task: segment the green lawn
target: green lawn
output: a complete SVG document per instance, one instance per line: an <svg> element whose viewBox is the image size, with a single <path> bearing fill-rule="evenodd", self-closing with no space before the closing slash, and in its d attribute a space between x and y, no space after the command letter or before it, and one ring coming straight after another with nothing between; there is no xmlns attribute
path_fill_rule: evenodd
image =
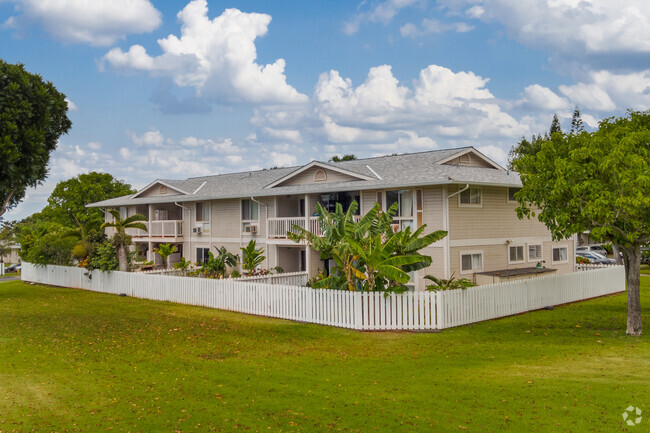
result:
<svg viewBox="0 0 650 433"><path fill-rule="evenodd" d="M650 427L650 339L625 337L625 295L620 295L434 333L365 333L193 307L14 282L0 283L0 432L27 431L113 432L270 431L434 432L438 431L593 432L626 431L620 414L630 403L645 411L642 424L627 431L648 431ZM650 281L644 278L643 299L650 299Z"/></svg>

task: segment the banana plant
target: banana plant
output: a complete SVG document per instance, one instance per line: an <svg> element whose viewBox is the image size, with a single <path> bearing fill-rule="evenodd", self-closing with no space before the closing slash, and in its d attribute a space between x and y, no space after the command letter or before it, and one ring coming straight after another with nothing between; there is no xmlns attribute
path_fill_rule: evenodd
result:
<svg viewBox="0 0 650 433"><path fill-rule="evenodd" d="M171 255L177 251L177 247L172 245L168 243L166 244L160 244L158 248L153 251L160 256L165 267L165 269L169 267L168 259Z"/></svg>
<svg viewBox="0 0 650 433"><path fill-rule="evenodd" d="M264 250L256 247L256 240L251 240L246 247L240 248L242 252L242 267L250 273L254 271L258 265L262 263L266 258L263 254Z"/></svg>
<svg viewBox="0 0 650 433"><path fill-rule="evenodd" d="M129 272L128 253L128 247L132 242L131 236L127 234L126 230L130 228L140 229L146 232L147 228L143 221L148 221L147 217L140 214L136 214L125 219L121 219L120 210L112 209L108 211L114 218L114 221L110 222L106 222L101 225L101 229L108 227L112 227L117 230L111 239L117 250L117 253L119 265L119 270L125 272Z"/></svg>

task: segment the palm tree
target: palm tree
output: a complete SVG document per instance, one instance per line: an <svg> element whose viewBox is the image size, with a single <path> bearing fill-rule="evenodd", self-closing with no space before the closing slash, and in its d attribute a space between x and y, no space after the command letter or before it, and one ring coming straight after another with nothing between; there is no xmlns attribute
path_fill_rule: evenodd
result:
<svg viewBox="0 0 650 433"><path fill-rule="evenodd" d="M168 260L169 256L176 252L177 250L176 246L172 246L172 245L168 243L166 244L160 244L158 248L159 249L154 249L154 252L158 254L161 258L164 266L168 269L169 265Z"/></svg>
<svg viewBox="0 0 650 433"><path fill-rule="evenodd" d="M113 209L108 211L114 218L114 222L106 222L102 224L101 229L108 227L113 227L116 231L112 238L112 242L116 246L119 265L119 270L125 272L129 271L127 250L129 245L132 243L131 236L127 234L126 230L132 228L147 231L147 226L141 222L144 221L149 221L147 217L140 214L136 214L123 220L121 218L119 210Z"/></svg>

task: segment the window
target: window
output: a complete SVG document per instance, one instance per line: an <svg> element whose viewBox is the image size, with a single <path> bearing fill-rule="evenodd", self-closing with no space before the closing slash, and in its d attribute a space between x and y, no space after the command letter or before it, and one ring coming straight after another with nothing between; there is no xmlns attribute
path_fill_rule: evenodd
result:
<svg viewBox="0 0 650 433"><path fill-rule="evenodd" d="M258 203L253 201L249 199L243 199L242 202L242 221L257 221L259 218L259 208Z"/></svg>
<svg viewBox="0 0 650 433"><path fill-rule="evenodd" d="M196 206L196 220L197 222L201 221L208 222L210 221L209 206L209 204L203 203L197 203Z"/></svg>
<svg viewBox="0 0 650 433"><path fill-rule="evenodd" d="M412 190L393 190L391 191L386 191L386 209L389 209L394 203L398 203L398 210L393 221L396 230L402 230L408 227L413 228L414 204L414 195Z"/></svg>
<svg viewBox="0 0 650 433"><path fill-rule="evenodd" d="M327 179L327 175L325 171L321 169L320 169L316 171L314 175L314 180L315 182L319 182L326 181Z"/></svg>
<svg viewBox="0 0 650 433"><path fill-rule="evenodd" d="M568 251L567 247L554 247L553 250L552 260L554 263L557 262L567 262L568 260Z"/></svg>
<svg viewBox="0 0 650 433"><path fill-rule="evenodd" d="M481 271L483 268L482 257L482 253L478 252L472 252L468 253L461 253L461 273L466 273L474 271Z"/></svg>
<svg viewBox="0 0 650 433"><path fill-rule="evenodd" d="M528 261L538 261L542 259L542 245L529 245L528 248Z"/></svg>
<svg viewBox="0 0 650 433"><path fill-rule="evenodd" d="M459 202L460 206L482 206L482 198L481 189L478 187L471 187L461 193L459 197Z"/></svg>
<svg viewBox="0 0 650 433"><path fill-rule="evenodd" d="M510 246L509 249L509 263L525 262L524 261L524 247L523 245L521 246Z"/></svg>
<svg viewBox="0 0 650 433"><path fill-rule="evenodd" d="M120 219L124 220L125 219L128 217L128 208L126 207L121 207L119 208L120 214Z"/></svg>
<svg viewBox="0 0 650 433"><path fill-rule="evenodd" d="M200 265L207 261L209 258L209 248L197 248L197 262Z"/></svg>
<svg viewBox="0 0 650 433"><path fill-rule="evenodd" d="M416 210L417 228L421 227L423 224L423 194L422 190L416 190Z"/></svg>
<svg viewBox="0 0 650 433"><path fill-rule="evenodd" d="M516 203L517 201L515 197L515 194L521 190L521 188L515 188L509 187L508 190L508 197L507 201L510 203Z"/></svg>

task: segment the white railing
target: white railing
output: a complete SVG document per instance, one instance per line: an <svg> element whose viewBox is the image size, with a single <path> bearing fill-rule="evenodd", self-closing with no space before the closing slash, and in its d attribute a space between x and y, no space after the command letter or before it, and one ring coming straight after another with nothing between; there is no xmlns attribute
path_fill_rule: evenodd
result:
<svg viewBox="0 0 650 433"><path fill-rule="evenodd" d="M561 275L556 275L450 291L432 292L410 292L402 294L364 293L333 290L320 290L303 287L229 279L222 280L184 277L171 278L167 276L138 273L87 271L82 268L55 266L35 266L23 261L21 277L25 281L118 294L123 293L133 297L181 303L259 315L362 330L408 330L441 329L507 316L541 308L625 291L624 267L619 266Z"/></svg>
<svg viewBox="0 0 650 433"><path fill-rule="evenodd" d="M133 237L182 237L183 235L182 231L183 221L181 220L161 220L157 221L141 222L147 227L147 231L139 229L131 228L126 229L127 234ZM115 233L115 228L110 227L105 229L106 235L110 237Z"/></svg>
<svg viewBox="0 0 650 433"><path fill-rule="evenodd" d="M295 233L296 231L293 225L296 225L302 228L305 228L305 217L292 217L290 218L267 218L267 237L272 238L287 239L287 232Z"/></svg>
<svg viewBox="0 0 650 433"><path fill-rule="evenodd" d="M267 234L268 238L277 239L286 239L288 232L296 233L294 225L298 225L300 227L305 228L306 217L288 217L286 218L268 218L267 223ZM317 216L311 216L309 219L309 231L319 236L323 236ZM355 221L359 221L361 218L360 214L353 217Z"/></svg>
<svg viewBox="0 0 650 433"><path fill-rule="evenodd" d="M294 272L288 273L271 274L260 276L233 278L234 281L253 282L294 286L305 286L308 280L308 276L307 272Z"/></svg>

